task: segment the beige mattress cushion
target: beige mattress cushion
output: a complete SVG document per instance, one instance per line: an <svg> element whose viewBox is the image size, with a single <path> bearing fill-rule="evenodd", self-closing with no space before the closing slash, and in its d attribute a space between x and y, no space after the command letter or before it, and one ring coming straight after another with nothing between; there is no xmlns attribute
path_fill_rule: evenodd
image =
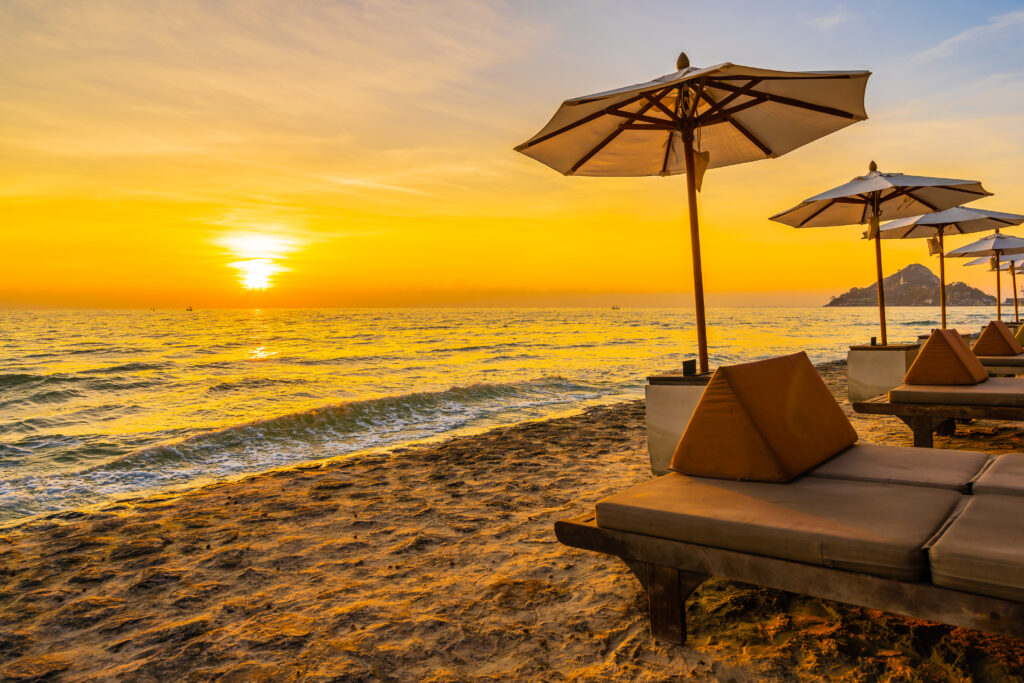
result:
<svg viewBox="0 0 1024 683"><path fill-rule="evenodd" d="M893 403L918 403L989 406L1024 406L1024 379L993 377L982 383L973 385L948 386L936 385L902 385L889 391L889 400Z"/></svg>
<svg viewBox="0 0 1024 683"><path fill-rule="evenodd" d="M931 547L929 555L933 583L950 588L1024 602L1024 497L990 494L979 494L971 497L964 510Z"/></svg>
<svg viewBox="0 0 1024 683"><path fill-rule="evenodd" d="M996 457L991 465L972 485L972 492L979 494L989 493L1024 496L1024 453L1007 453ZM1021 510L1022 524L1024 524L1024 509Z"/></svg>
<svg viewBox="0 0 1024 683"><path fill-rule="evenodd" d="M983 366L996 366L1019 367L1024 367L1024 354L1011 356L992 356L978 357Z"/></svg>
<svg viewBox="0 0 1024 683"><path fill-rule="evenodd" d="M944 522L962 496L954 491L921 487L804 477L786 484L718 480L671 473L601 500L596 506L598 526L759 555L840 568L906 580L922 578L926 563L924 544Z"/></svg>
<svg viewBox="0 0 1024 683"><path fill-rule="evenodd" d="M972 479L981 472L991 456L981 452L928 448L889 446L858 443L827 462L808 472L805 476L871 482L934 487L966 492Z"/></svg>

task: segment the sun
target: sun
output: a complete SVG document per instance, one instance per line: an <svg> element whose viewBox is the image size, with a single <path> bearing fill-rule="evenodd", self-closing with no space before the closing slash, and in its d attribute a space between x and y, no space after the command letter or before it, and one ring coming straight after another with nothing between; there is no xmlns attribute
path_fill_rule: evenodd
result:
<svg viewBox="0 0 1024 683"><path fill-rule="evenodd" d="M272 286L272 278L275 274L288 270L288 269L268 258L258 258L230 263L229 266L239 271L239 280L244 287L249 290L264 290Z"/></svg>
<svg viewBox="0 0 1024 683"><path fill-rule="evenodd" d="M226 265L238 271L238 281L246 290L266 290L274 285L274 275L291 270L280 262L299 247L299 242L295 239L287 236L251 231L236 231L220 235L216 240L217 244L228 249L235 259Z"/></svg>

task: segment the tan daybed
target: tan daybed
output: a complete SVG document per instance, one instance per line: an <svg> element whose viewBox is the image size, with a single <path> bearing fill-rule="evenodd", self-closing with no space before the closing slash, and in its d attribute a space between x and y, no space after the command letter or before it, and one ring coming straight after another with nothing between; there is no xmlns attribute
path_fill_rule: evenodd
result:
<svg viewBox="0 0 1024 683"><path fill-rule="evenodd" d="M931 447L933 432L952 436L956 420L982 419L1024 421L1024 378L989 377L989 371L954 330L934 330L905 376L904 384L889 391L888 395L854 403L853 408L858 413L892 415L904 421L914 432L914 446ZM974 347L983 351L992 350L999 344L1008 343L1004 337L1009 332L1002 323L993 322L985 330Z"/></svg>
<svg viewBox="0 0 1024 683"><path fill-rule="evenodd" d="M670 473L599 501L590 515L555 523L556 536L565 544L622 557L647 591L653 636L678 643L686 641L684 599L705 579L716 576L952 624L1024 637L1024 528L1018 521L1024 510L1024 487L1011 488L1024 479L1024 454L992 458L983 453L856 445L856 433L804 354L718 369L694 412L673 457ZM988 479L991 492L971 492L975 485ZM1007 486L1021 495L1007 495Z"/></svg>

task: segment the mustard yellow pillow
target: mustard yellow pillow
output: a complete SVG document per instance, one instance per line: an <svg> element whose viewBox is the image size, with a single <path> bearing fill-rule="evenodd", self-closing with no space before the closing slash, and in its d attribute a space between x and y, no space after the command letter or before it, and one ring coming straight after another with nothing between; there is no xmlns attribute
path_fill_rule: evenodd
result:
<svg viewBox="0 0 1024 683"><path fill-rule="evenodd" d="M689 475L751 481L786 482L827 460L856 442L858 435L804 352L738 365L718 367L704 392L674 453L670 469Z"/></svg>

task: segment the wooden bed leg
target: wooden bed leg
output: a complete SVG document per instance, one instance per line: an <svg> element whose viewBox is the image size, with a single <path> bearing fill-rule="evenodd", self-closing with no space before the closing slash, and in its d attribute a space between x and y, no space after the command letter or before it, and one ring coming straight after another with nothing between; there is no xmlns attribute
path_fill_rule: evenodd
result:
<svg viewBox="0 0 1024 683"><path fill-rule="evenodd" d="M647 564L647 574L649 584L647 588L649 607L651 635L656 639L684 645L686 639L685 602L692 591L709 578L707 575L679 570L675 568L651 564Z"/></svg>
<svg viewBox="0 0 1024 683"><path fill-rule="evenodd" d="M897 416L910 427L913 432L914 446L929 448L933 447L933 443L932 430L933 432L932 418L927 416L902 416Z"/></svg>
<svg viewBox="0 0 1024 683"><path fill-rule="evenodd" d="M948 418L938 423L934 430L935 433L942 436L951 436L955 435L956 425L956 419Z"/></svg>

